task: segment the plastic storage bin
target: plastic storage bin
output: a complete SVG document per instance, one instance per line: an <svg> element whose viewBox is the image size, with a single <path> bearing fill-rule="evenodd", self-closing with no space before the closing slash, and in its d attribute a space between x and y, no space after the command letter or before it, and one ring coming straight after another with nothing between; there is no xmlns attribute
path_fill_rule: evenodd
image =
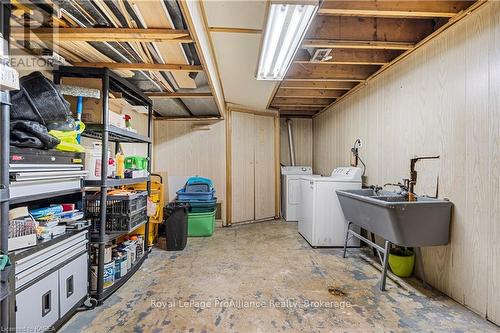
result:
<svg viewBox="0 0 500 333"><path fill-rule="evenodd" d="M198 201L193 201L193 200L184 203L189 204L189 212L194 213L205 213L214 211L216 209L217 199L217 198L212 199L214 200Z"/></svg>
<svg viewBox="0 0 500 333"><path fill-rule="evenodd" d="M208 192L213 189L213 184L211 180L207 178L201 177L190 177L187 181L185 185L186 192Z"/></svg>
<svg viewBox="0 0 500 333"><path fill-rule="evenodd" d="M107 216L106 227L107 231L132 231L138 226L147 221L147 191L143 191L130 195L108 195L106 204ZM100 219L100 193L97 193L85 196L86 216L91 220L94 230L98 230Z"/></svg>
<svg viewBox="0 0 500 333"><path fill-rule="evenodd" d="M147 169L148 162L146 157L138 156L129 156L125 158L125 160L124 164L126 169L145 170Z"/></svg>
<svg viewBox="0 0 500 333"><path fill-rule="evenodd" d="M186 188L184 188L178 191L177 192L177 200L182 202L197 201L201 201L214 200L215 190L213 189L207 192L186 192Z"/></svg>
<svg viewBox="0 0 500 333"><path fill-rule="evenodd" d="M212 236L215 228L215 209L211 212L201 213L188 213L188 237L205 237Z"/></svg>

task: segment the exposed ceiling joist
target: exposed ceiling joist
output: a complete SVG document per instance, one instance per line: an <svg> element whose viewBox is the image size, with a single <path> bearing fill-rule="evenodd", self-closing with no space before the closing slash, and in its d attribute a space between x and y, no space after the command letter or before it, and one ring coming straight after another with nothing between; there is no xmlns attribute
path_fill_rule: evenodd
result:
<svg viewBox="0 0 500 333"><path fill-rule="evenodd" d="M314 61L315 64L345 64L368 65L383 65L390 62L398 56L402 54L403 50L386 50L352 49L329 49L330 51L327 58L322 61ZM310 53L302 49L296 54L295 63L311 63L311 58Z"/></svg>
<svg viewBox="0 0 500 333"><path fill-rule="evenodd" d="M180 71L195 72L199 72L203 71L203 67L200 65L171 64L160 64L156 63L152 64L146 63L124 63L102 62L78 62L72 64L75 66L87 67L98 68L107 68L117 70L141 70L164 71Z"/></svg>
<svg viewBox="0 0 500 333"><path fill-rule="evenodd" d="M281 107L277 109L281 112L316 112L316 110L320 110L323 108L321 107L296 107L290 106L292 107Z"/></svg>
<svg viewBox="0 0 500 333"><path fill-rule="evenodd" d="M275 96L278 97L285 97L302 98L306 99L315 98L325 98L330 99L339 97L345 93L341 90L304 90L280 88Z"/></svg>
<svg viewBox="0 0 500 333"><path fill-rule="evenodd" d="M349 90L356 86L359 82L329 82L307 81L292 81L286 80L281 83L281 88L292 89L300 89L323 90Z"/></svg>
<svg viewBox="0 0 500 333"><path fill-rule="evenodd" d="M361 79L350 79L330 78L312 78L306 77L298 78L300 77L294 78L289 77L284 79L286 80L284 81L297 82L362 82L365 80Z"/></svg>
<svg viewBox="0 0 500 333"><path fill-rule="evenodd" d="M400 42L374 41L357 41L337 40L315 39L309 39L303 41L302 46L304 48L329 48L333 49L337 48L348 49L365 49L388 50L410 50L416 45L412 43Z"/></svg>
<svg viewBox="0 0 500 333"><path fill-rule="evenodd" d="M282 109L290 109L295 107L300 108L316 109L321 110L326 106L335 101L336 100L332 100L330 103L326 104L298 104L296 103L292 104L274 103L270 106L273 108Z"/></svg>
<svg viewBox="0 0 500 333"><path fill-rule="evenodd" d="M440 12L416 12L408 11L386 10L376 10L358 9L360 10L352 9L320 9L318 12L319 15L351 16L368 17L387 17L410 18L418 18L441 17L445 17L449 18L454 16L456 13Z"/></svg>
<svg viewBox="0 0 500 333"><path fill-rule="evenodd" d="M313 20L305 39L333 40L346 41L388 41L414 44L418 42L434 31L448 19L443 18L423 19L397 18L363 17L331 16L325 16L319 15Z"/></svg>
<svg viewBox="0 0 500 333"><path fill-rule="evenodd" d="M17 28L12 30L12 37L19 40L28 39L33 39L34 36L43 41L74 41L97 42L167 42L190 43L194 42L187 30L167 29L147 29L125 28L36 28L28 31L22 28Z"/></svg>
<svg viewBox="0 0 500 333"><path fill-rule="evenodd" d="M319 65L315 63L310 63L306 64L293 64L289 69L286 78L307 77L313 79L329 79L333 78L342 79L355 79L364 80L379 69L380 69L380 66L372 65L359 66L353 65Z"/></svg>
<svg viewBox="0 0 500 333"><path fill-rule="evenodd" d="M292 63L270 102L272 106L280 109L280 114L289 114L318 111L325 101L331 100L331 104L325 105L323 110L361 88L371 79L388 68L394 63L404 58L427 40L469 13L471 9L478 8L483 1L428 1L356 0L346 1L324 0L317 15L313 20L303 41Z"/></svg>
<svg viewBox="0 0 500 333"><path fill-rule="evenodd" d="M294 110L284 109L280 109L279 112L281 116L286 115L293 116L302 115L307 116L311 116L317 113L317 110Z"/></svg>
<svg viewBox="0 0 500 333"><path fill-rule="evenodd" d="M301 106L305 105L316 106L327 105L333 102L334 98L327 99L319 98L313 98L307 99L287 97L275 97L272 106L281 106L294 105Z"/></svg>
<svg viewBox="0 0 500 333"><path fill-rule="evenodd" d="M301 114L314 115L318 110L306 110L294 109L290 109L286 108L288 109L280 109L279 111L280 115L285 114L292 114L296 115L297 114ZM318 109L320 110L322 109Z"/></svg>
<svg viewBox="0 0 500 333"><path fill-rule="evenodd" d="M207 98L212 97L212 93L207 93L185 92L163 93L158 93L154 92L152 93L146 93L147 96L152 99L158 99L179 98Z"/></svg>
<svg viewBox="0 0 500 333"><path fill-rule="evenodd" d="M313 112L319 110L320 110L324 107L322 106L279 106L278 108L281 112L282 110L291 111L298 111Z"/></svg>
<svg viewBox="0 0 500 333"><path fill-rule="evenodd" d="M414 18L427 18L438 17L451 18L462 10L470 6L474 1L452 1L447 1L325 1L318 13L321 15L340 15L364 17L391 17Z"/></svg>

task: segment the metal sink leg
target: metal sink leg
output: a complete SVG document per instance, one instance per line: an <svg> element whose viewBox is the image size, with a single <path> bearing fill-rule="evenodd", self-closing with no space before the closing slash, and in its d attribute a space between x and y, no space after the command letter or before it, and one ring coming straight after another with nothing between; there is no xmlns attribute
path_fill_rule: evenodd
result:
<svg viewBox="0 0 500 333"><path fill-rule="evenodd" d="M390 241L386 240L384 248L372 241L350 229L352 222L348 222L348 225L345 239L343 255L344 259L346 256L347 244L350 236L354 236L364 242L368 245L376 250L381 261L382 267L382 271L380 281L380 290L385 292L387 274L388 264L388 259L390 251L391 245Z"/></svg>
<svg viewBox="0 0 500 333"><path fill-rule="evenodd" d="M353 222L348 222L348 223L345 239L343 254L343 258L347 257L346 256L347 244L348 244L350 227L352 223Z"/></svg>
<svg viewBox="0 0 500 333"><path fill-rule="evenodd" d="M381 291L385 291L388 265L388 259L390 251L391 244L390 242L386 240L385 242L384 251L383 261L381 278L380 281L380 289Z"/></svg>

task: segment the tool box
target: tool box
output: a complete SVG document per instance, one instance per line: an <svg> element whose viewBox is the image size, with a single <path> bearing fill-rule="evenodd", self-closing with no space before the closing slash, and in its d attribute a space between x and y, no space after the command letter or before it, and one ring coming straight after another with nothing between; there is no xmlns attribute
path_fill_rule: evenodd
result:
<svg viewBox="0 0 500 333"><path fill-rule="evenodd" d="M11 146L10 150L9 167L10 193L11 199L19 198L41 194L55 193L63 191L77 190L81 189L81 181L88 174L84 169L85 153L70 152L66 152L54 150L46 150L30 148L20 148Z"/></svg>

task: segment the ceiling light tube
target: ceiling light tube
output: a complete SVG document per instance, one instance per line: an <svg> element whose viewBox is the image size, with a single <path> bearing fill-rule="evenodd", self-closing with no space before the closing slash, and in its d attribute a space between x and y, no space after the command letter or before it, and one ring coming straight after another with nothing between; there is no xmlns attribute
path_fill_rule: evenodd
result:
<svg viewBox="0 0 500 333"><path fill-rule="evenodd" d="M282 80L284 77L295 55L314 16L318 9L318 4L314 2L310 4L295 4L271 3L270 6L259 62L257 73L257 80Z"/></svg>

